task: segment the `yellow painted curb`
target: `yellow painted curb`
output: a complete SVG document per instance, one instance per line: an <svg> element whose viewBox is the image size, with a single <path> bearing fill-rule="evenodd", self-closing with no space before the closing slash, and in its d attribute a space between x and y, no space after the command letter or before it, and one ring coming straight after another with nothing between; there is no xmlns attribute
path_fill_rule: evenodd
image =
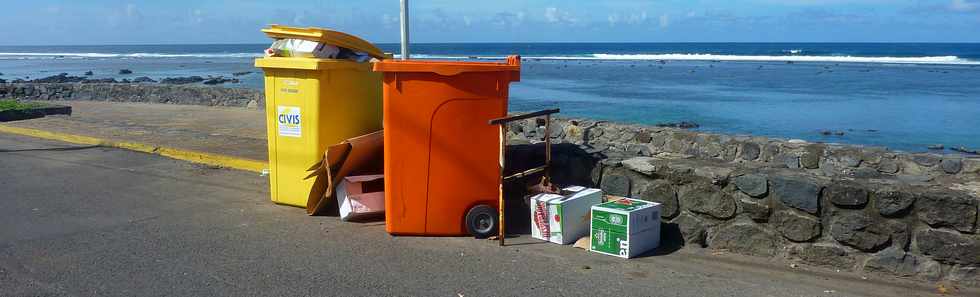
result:
<svg viewBox="0 0 980 297"><path fill-rule="evenodd" d="M230 168L255 172L261 172L269 167L267 162L188 150L156 146L152 145L130 142L107 140L85 136L74 135L41 130L0 125L0 132L15 134L45 139L61 141L79 144L104 146L124 149L159 155L170 158L196 163Z"/></svg>

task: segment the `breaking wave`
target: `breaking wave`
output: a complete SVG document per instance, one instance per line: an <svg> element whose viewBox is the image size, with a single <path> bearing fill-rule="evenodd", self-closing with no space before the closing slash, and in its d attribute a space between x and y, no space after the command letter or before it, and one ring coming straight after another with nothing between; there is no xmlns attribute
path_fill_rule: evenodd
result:
<svg viewBox="0 0 980 297"><path fill-rule="evenodd" d="M748 61L771 62L824 62L847 63L875 63L908 64L980 64L980 61L962 59L956 56L934 56L912 57L870 57L848 56L815 56L793 55L782 56L766 55L727 55L705 54L593 54L591 58L602 60L684 60L707 61Z"/></svg>

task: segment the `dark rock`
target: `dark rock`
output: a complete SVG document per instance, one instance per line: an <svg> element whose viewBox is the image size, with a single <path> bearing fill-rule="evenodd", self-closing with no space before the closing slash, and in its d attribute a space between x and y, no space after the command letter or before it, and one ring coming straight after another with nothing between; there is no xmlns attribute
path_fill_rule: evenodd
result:
<svg viewBox="0 0 980 297"><path fill-rule="evenodd" d="M122 83L131 83L131 80L127 79L123 79L119 82Z"/></svg>
<svg viewBox="0 0 980 297"><path fill-rule="evenodd" d="M716 229L710 236L707 246L718 249L725 249L734 252L760 256L773 256L776 252L776 238L774 235L754 224L748 223L737 223L725 227Z"/></svg>
<svg viewBox="0 0 980 297"><path fill-rule="evenodd" d="M848 169L845 171L845 175L851 177L859 179L871 179L880 178L882 175L878 170L870 168L866 168L862 167L863 168L858 168Z"/></svg>
<svg viewBox="0 0 980 297"><path fill-rule="evenodd" d="M862 208L868 203L868 191L863 188L859 185L853 182L848 182L838 181L830 184L824 191L824 196L828 198L835 205L846 208Z"/></svg>
<svg viewBox="0 0 980 297"><path fill-rule="evenodd" d="M903 276L908 277L917 275L928 279L935 280L940 277L940 266L936 262L923 257L918 256L906 252L901 249L892 247L875 254L866 260L863 269L866 271L879 272L883 272L898 276Z"/></svg>
<svg viewBox="0 0 980 297"><path fill-rule="evenodd" d="M76 83L86 81L86 78L82 77L74 76L70 76L66 73L60 73L60 74L37 79L30 81L36 83Z"/></svg>
<svg viewBox="0 0 980 297"><path fill-rule="evenodd" d="M900 247L905 250L908 250L911 242L911 230L909 225L899 220L886 220L879 223L879 225L875 228L879 228L885 232L891 234L891 238L892 246Z"/></svg>
<svg viewBox="0 0 980 297"><path fill-rule="evenodd" d="M764 197L768 192L768 179L764 175L756 174L748 174L740 176L734 178L734 184L740 191L753 197Z"/></svg>
<svg viewBox="0 0 980 297"><path fill-rule="evenodd" d="M652 152L648 146L640 144L628 144L627 147L627 151L631 154L637 156L651 156Z"/></svg>
<svg viewBox="0 0 980 297"><path fill-rule="evenodd" d="M0 79L0 84L4 84L8 82L7 81L3 79Z"/></svg>
<svg viewBox="0 0 980 297"><path fill-rule="evenodd" d="M780 146L776 143L767 143L763 148L762 152L760 153L760 157L761 161L766 161L764 162L772 161L780 152Z"/></svg>
<svg viewBox="0 0 980 297"><path fill-rule="evenodd" d="M87 79L81 82L90 84L95 83L102 83L106 84L117 83L119 82L115 79L113 78L104 78L100 79Z"/></svg>
<svg viewBox="0 0 980 297"><path fill-rule="evenodd" d="M804 149L804 153L800 157L800 163L803 168L810 169L815 169L819 168L820 159L823 155L824 151L824 145L809 145Z"/></svg>
<svg viewBox="0 0 980 297"><path fill-rule="evenodd" d="M87 71L83 74L86 76L92 76L95 74L91 71Z"/></svg>
<svg viewBox="0 0 980 297"><path fill-rule="evenodd" d="M721 192L717 187L711 185L698 183L692 185L688 188L680 193L680 200L683 206L695 213L704 214L719 219L729 219L735 215L737 207L733 198L726 194Z"/></svg>
<svg viewBox="0 0 980 297"><path fill-rule="evenodd" d="M774 162L785 165L787 168L794 169L800 168L800 159L798 156L790 154L779 154L774 158Z"/></svg>
<svg viewBox="0 0 980 297"><path fill-rule="evenodd" d="M799 246L790 250L792 255L802 260L807 263L815 265L828 266L840 268L849 268L853 266L855 262L854 258L848 254L844 248L834 244L822 243L808 244Z"/></svg>
<svg viewBox="0 0 980 297"><path fill-rule="evenodd" d="M739 150L739 154L741 159L750 161L758 159L761 153L761 148L758 144L751 142L746 142L741 145Z"/></svg>
<svg viewBox="0 0 980 297"><path fill-rule="evenodd" d="M693 170L694 175L708 179L713 185L717 185L723 187L728 184L733 169L729 167L709 166L695 166Z"/></svg>
<svg viewBox="0 0 980 297"><path fill-rule="evenodd" d="M836 161L835 163L843 167L858 168L864 160L863 154L860 150L853 148L845 148L832 151L832 160Z"/></svg>
<svg viewBox="0 0 980 297"><path fill-rule="evenodd" d="M930 176L926 175L898 175L897 174L896 179L904 183L913 184L920 183L924 183L932 181L934 178Z"/></svg>
<svg viewBox="0 0 980 297"><path fill-rule="evenodd" d="M963 164L961 159L943 159L940 164L940 166L945 173L950 174L957 174L962 170Z"/></svg>
<svg viewBox="0 0 980 297"><path fill-rule="evenodd" d="M199 76L192 76L188 77L172 77L164 78L159 82L162 84L177 84L177 85L203 82L205 79Z"/></svg>
<svg viewBox="0 0 980 297"><path fill-rule="evenodd" d="M681 128L682 129L691 129L700 127L699 123L684 121L680 121L682 122L674 122L660 123L655 125L658 127Z"/></svg>
<svg viewBox="0 0 980 297"><path fill-rule="evenodd" d="M237 83L240 81L237 79L231 79L222 77L218 76L220 77L209 77L207 80L203 81L203 84L208 85L215 85L227 83ZM540 135L544 135L544 133L540 133Z"/></svg>
<svg viewBox="0 0 980 297"><path fill-rule="evenodd" d="M738 146L733 142L725 142L722 147L722 151L719 156L724 160L730 162L736 160L737 150Z"/></svg>
<svg viewBox="0 0 980 297"><path fill-rule="evenodd" d="M120 75L124 75L131 74L134 72L128 69L121 69L119 72Z"/></svg>
<svg viewBox="0 0 980 297"><path fill-rule="evenodd" d="M761 200L746 198L738 199L739 207L741 211L749 216L753 221L760 222L767 222L771 213L771 209L766 200Z"/></svg>
<svg viewBox="0 0 980 297"><path fill-rule="evenodd" d="M980 265L958 265L949 270L948 279L963 284L976 286L980 285Z"/></svg>
<svg viewBox="0 0 980 297"><path fill-rule="evenodd" d="M650 143L653 139L650 133L651 132L647 132L643 132L637 133L634 139L637 143L641 143L643 144Z"/></svg>
<svg viewBox="0 0 980 297"><path fill-rule="evenodd" d="M138 83L154 83L157 81L145 76L141 76L143 77L138 77L134 79L133 78L133 82Z"/></svg>
<svg viewBox="0 0 980 297"><path fill-rule="evenodd" d="M840 215L834 219L831 225L830 233L836 241L866 252L872 252L880 250L887 246L891 238L888 228L877 224L866 214L862 212L853 212Z"/></svg>
<svg viewBox="0 0 980 297"><path fill-rule="evenodd" d="M933 227L951 227L962 232L966 232L970 233L974 232L975 226L977 219L977 199L968 195L960 193L943 191L931 191L923 194L919 197L916 203L917 214L922 221Z"/></svg>
<svg viewBox="0 0 980 297"><path fill-rule="evenodd" d="M965 148L967 147L956 147L950 148L951 150L967 154L971 154L975 155L980 154L980 150Z"/></svg>
<svg viewBox="0 0 980 297"><path fill-rule="evenodd" d="M919 165L927 167L931 167L937 165L941 159L937 156L930 154L917 154L911 156L913 162Z"/></svg>
<svg viewBox="0 0 980 297"><path fill-rule="evenodd" d="M667 133L659 132L651 134L651 138L650 145L662 149L666 143L668 137Z"/></svg>
<svg viewBox="0 0 980 297"><path fill-rule="evenodd" d="M802 177L794 176L777 176L771 177L772 185L772 197L779 200L785 205L814 214L819 214L819 196L821 191L821 187L812 181Z"/></svg>
<svg viewBox="0 0 980 297"><path fill-rule="evenodd" d="M879 212L882 216L891 217L903 216L907 213L910 207L916 200L916 196L906 191L900 190L884 190L873 194L874 200Z"/></svg>
<svg viewBox="0 0 980 297"><path fill-rule="evenodd" d="M795 242L803 242L810 241L820 236L821 232L821 223L817 220L811 217L799 215L789 210L775 212L772 223L777 231L781 233L786 238Z"/></svg>
<svg viewBox="0 0 980 297"><path fill-rule="evenodd" d="M233 76L242 76L247 75L253 73L252 71L245 71L241 72L237 72L233 73Z"/></svg>
<svg viewBox="0 0 980 297"><path fill-rule="evenodd" d="M661 213L661 217L665 219L670 219L677 215L679 211L679 207L676 188L669 182L665 180L654 180L639 191L638 198L643 200L660 203L662 204Z"/></svg>
<svg viewBox="0 0 980 297"><path fill-rule="evenodd" d="M684 242L691 244L696 244L702 247L704 247L706 243L706 226L701 220L687 213L683 213L671 222L677 224L682 235Z"/></svg>
<svg viewBox="0 0 980 297"><path fill-rule="evenodd" d="M883 159L877 166L877 170L880 172L890 174L895 174L895 173L899 172L900 168L898 162L888 159Z"/></svg>
<svg viewBox="0 0 980 297"><path fill-rule="evenodd" d="M624 197L629 196L630 192L631 181L628 177L617 172L608 172L602 176L600 188L605 192L605 194Z"/></svg>
<svg viewBox="0 0 980 297"><path fill-rule="evenodd" d="M915 241L920 251L927 255L931 256L938 261L946 263L969 264L980 264L980 244L976 240L964 235L951 231L932 229L918 230L915 235Z"/></svg>

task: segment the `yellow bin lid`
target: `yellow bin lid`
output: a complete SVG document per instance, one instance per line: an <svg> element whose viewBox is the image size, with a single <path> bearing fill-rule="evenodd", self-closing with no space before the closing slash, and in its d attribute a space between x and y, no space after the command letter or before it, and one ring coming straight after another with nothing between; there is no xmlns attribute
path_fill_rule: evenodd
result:
<svg viewBox="0 0 980 297"><path fill-rule="evenodd" d="M299 39L320 42L353 50L366 53L370 56L379 59L385 59L386 55L382 51L371 43L355 36L341 32L327 29L311 27L305 28L292 27L273 24L262 30L268 37L276 39Z"/></svg>

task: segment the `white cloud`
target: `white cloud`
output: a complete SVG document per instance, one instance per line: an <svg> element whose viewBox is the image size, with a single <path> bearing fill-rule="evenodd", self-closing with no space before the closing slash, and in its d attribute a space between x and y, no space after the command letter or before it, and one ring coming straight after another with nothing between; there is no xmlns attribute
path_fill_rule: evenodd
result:
<svg viewBox="0 0 980 297"><path fill-rule="evenodd" d="M522 11L514 13L508 12L501 12L497 13L489 19L489 22L494 25L499 27L503 27L516 28L522 25L524 22L526 14Z"/></svg>
<svg viewBox="0 0 980 297"><path fill-rule="evenodd" d="M571 14L566 11L561 10L555 7L547 7L544 14L545 20L550 23L563 23L574 24L579 20L571 16Z"/></svg>
<svg viewBox="0 0 980 297"><path fill-rule="evenodd" d="M131 4L127 4L126 8L125 9L125 16L130 19L133 20L138 20L142 19L142 14L136 6L137 5Z"/></svg>
<svg viewBox="0 0 980 297"><path fill-rule="evenodd" d="M648 15L646 11L635 13L629 13L625 14L615 13L608 15L607 20L609 22L610 26L614 26L618 24L635 25L646 23L648 20Z"/></svg>
<svg viewBox="0 0 980 297"><path fill-rule="evenodd" d="M669 26L670 24L670 19L668 15L666 14L662 14L659 18L659 25L661 28L665 28Z"/></svg>
<svg viewBox="0 0 980 297"><path fill-rule="evenodd" d="M976 11L980 5L978 3L966 0L952 0L950 4L949 3L949 8L954 11L961 12L969 12Z"/></svg>
<svg viewBox="0 0 980 297"><path fill-rule="evenodd" d="M391 26L400 24L400 16L394 16L387 14L382 14L381 19L382 25L386 27L391 27Z"/></svg>
<svg viewBox="0 0 980 297"><path fill-rule="evenodd" d="M607 17L608 23L609 21L610 26L615 26L618 21L619 21L619 17L618 14L611 14Z"/></svg>

